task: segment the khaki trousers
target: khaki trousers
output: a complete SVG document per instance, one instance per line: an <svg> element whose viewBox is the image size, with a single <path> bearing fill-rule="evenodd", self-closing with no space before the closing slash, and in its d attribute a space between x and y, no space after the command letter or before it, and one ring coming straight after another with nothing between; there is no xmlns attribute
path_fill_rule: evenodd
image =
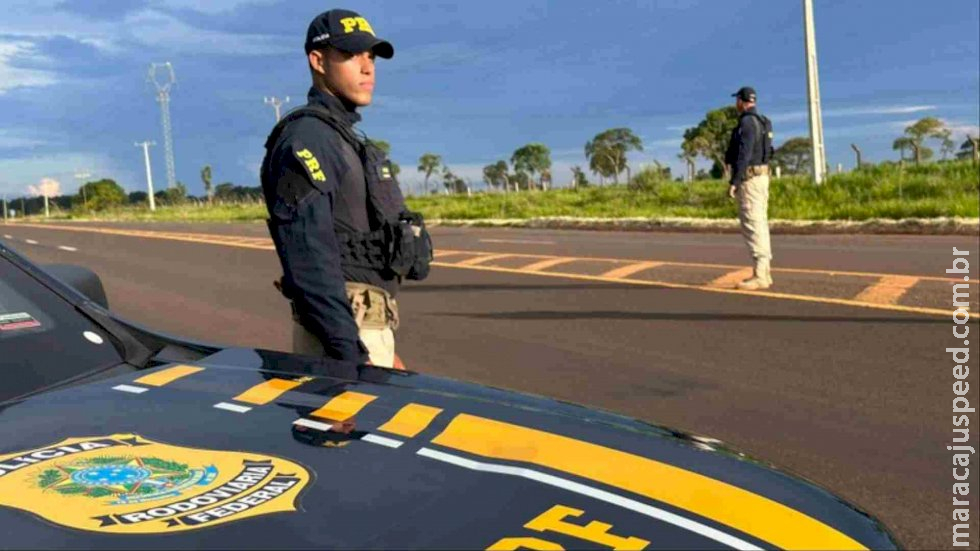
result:
<svg viewBox="0 0 980 551"><path fill-rule="evenodd" d="M370 364L385 367L393 367L395 358L395 343L394 332L399 324L397 302L384 290L370 285L348 282L346 286L348 299L351 303L352 310L359 329L359 337L368 350ZM319 339L311 333L294 317L293 336L293 353L315 356L322 356L325 352Z"/></svg>
<svg viewBox="0 0 980 551"><path fill-rule="evenodd" d="M738 187L739 219L742 233L751 256L756 260L762 259L771 260L772 256L768 220L769 185L770 181L768 170L760 174L749 173L749 177Z"/></svg>

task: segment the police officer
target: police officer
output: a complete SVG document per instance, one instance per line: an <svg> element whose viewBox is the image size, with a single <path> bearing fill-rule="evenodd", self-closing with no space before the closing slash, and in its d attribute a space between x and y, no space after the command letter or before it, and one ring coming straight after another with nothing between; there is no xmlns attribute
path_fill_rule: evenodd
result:
<svg viewBox="0 0 980 551"><path fill-rule="evenodd" d="M361 117L356 110L371 104L375 83L375 57L390 59L394 53L392 44L377 37L368 21L353 11L334 9L318 15L309 25L305 45L312 81L307 105L285 115L269 136L261 172L262 187L269 215L268 226L284 271L277 287L292 303L294 321L293 352L390 367L395 366L394 331L398 325L396 295L403 278L423 279L427 272L432 248L420 216L405 209L404 200L384 153L353 129Z"/></svg>
<svg viewBox="0 0 980 551"><path fill-rule="evenodd" d="M729 197L738 201L741 230L754 262L752 277L738 283L737 288L745 290L757 290L766 289L773 285L770 268L772 256L768 223L769 176L769 162L772 156L772 126L770 121L756 111L756 91L750 87L743 87L733 95L736 99L736 108L739 114L739 123L732 133L726 155L726 162L730 167L731 180L728 192Z"/></svg>

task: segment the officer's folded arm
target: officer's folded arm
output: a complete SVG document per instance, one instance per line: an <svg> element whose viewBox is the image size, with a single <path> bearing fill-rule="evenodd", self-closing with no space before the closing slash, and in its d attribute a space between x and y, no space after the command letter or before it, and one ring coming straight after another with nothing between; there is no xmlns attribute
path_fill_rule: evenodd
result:
<svg viewBox="0 0 980 551"><path fill-rule="evenodd" d="M321 341L326 356L335 359L365 363L368 358L365 349L358 336L358 331L346 293L344 279L340 264L340 253L333 226L332 203L332 190L313 187L304 171L287 165L278 180L274 204L270 210L270 226L284 269L283 283L287 293L295 305L302 325Z"/></svg>

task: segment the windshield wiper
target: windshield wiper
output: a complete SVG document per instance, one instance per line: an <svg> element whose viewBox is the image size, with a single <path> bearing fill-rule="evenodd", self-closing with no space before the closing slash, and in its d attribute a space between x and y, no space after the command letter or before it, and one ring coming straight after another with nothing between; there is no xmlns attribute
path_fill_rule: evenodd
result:
<svg viewBox="0 0 980 551"><path fill-rule="evenodd" d="M89 301L83 301L74 305L76 309L109 334L121 356L125 362L138 368L145 368L156 353L136 338L120 324L113 319L99 306Z"/></svg>

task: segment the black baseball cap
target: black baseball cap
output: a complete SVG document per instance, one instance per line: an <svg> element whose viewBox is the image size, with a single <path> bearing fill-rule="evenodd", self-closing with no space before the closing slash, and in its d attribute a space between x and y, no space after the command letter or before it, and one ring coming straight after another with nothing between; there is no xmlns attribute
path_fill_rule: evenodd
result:
<svg viewBox="0 0 980 551"><path fill-rule="evenodd" d="M751 87L742 87L735 93L731 95L742 100L742 101L756 103L756 91Z"/></svg>
<svg viewBox="0 0 980 551"><path fill-rule="evenodd" d="M370 24L362 16L350 10L334 9L322 13L314 18L309 26L305 46L305 50L307 54L314 50L329 46L351 53L360 53L366 51L373 51L377 56L387 59L392 58L394 53L393 47L389 42L376 37Z"/></svg>

